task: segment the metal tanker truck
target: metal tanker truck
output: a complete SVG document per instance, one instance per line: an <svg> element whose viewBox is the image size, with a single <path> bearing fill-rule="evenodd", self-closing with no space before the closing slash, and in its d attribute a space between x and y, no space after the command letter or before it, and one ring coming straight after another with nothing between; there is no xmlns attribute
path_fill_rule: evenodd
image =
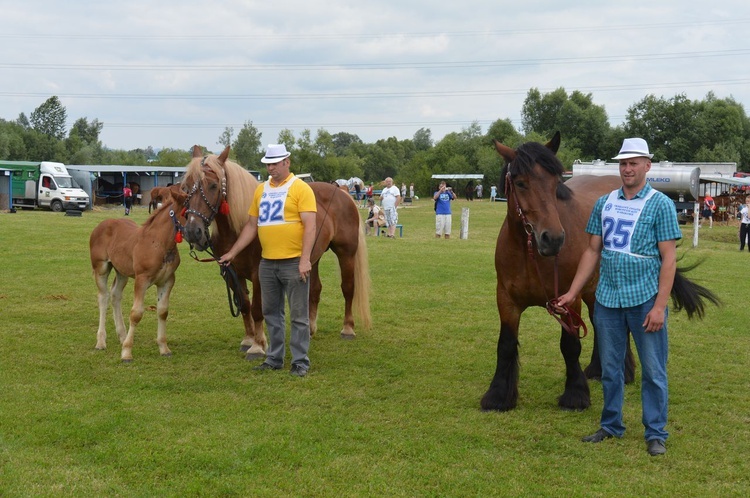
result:
<svg viewBox="0 0 750 498"><path fill-rule="evenodd" d="M39 207L48 208L56 212L72 209L85 210L89 205L89 196L70 175L65 166L61 163L45 161L39 162L15 161L0 161L0 168L11 170L11 179L12 207L29 208Z"/></svg>
<svg viewBox="0 0 750 498"><path fill-rule="evenodd" d="M646 181L654 188L664 193L675 201L686 201L697 200L699 196L701 168L693 166L673 166L669 163L654 163L647 175ZM573 176L584 175L594 175L601 176L610 175L619 176L619 167L617 163L608 163L600 160L589 163L577 162L573 164Z"/></svg>

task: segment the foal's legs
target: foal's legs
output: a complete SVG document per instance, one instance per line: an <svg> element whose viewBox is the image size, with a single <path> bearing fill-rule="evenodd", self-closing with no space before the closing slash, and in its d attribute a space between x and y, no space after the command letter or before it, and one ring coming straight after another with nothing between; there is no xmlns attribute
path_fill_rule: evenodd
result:
<svg viewBox="0 0 750 498"><path fill-rule="evenodd" d="M108 262L101 262L93 270L95 282L97 287L97 296L99 311L99 323L97 333L97 342L95 348L96 350L106 350L106 317L109 301L108 278L112 268Z"/></svg>
<svg viewBox="0 0 750 498"><path fill-rule="evenodd" d="M134 297L133 304L130 312L129 321L129 327L126 336L122 342L121 360L124 362L132 362L132 349L134 341L135 330L142 318L144 311L144 299L146 291L151 284L146 276L136 276L135 282Z"/></svg>
<svg viewBox="0 0 750 498"><path fill-rule="evenodd" d="M115 278L111 287L111 298L113 310L113 316L116 332L121 343L126 339L126 330L123 318L121 304L123 291L128 281L128 277L115 269Z"/></svg>
<svg viewBox="0 0 750 498"><path fill-rule="evenodd" d="M175 282L175 277L173 273L167 281L157 286L157 317L158 321L157 330L157 342L161 356L171 356L171 352L167 346L166 331L166 325L168 314L169 302L170 294ZM143 304L141 301L141 311L143 308Z"/></svg>

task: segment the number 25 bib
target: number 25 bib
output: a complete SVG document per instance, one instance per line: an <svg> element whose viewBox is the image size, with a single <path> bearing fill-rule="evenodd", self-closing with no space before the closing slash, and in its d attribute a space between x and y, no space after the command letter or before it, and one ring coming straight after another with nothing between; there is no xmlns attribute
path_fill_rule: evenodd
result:
<svg viewBox="0 0 750 498"><path fill-rule="evenodd" d="M621 252L637 256L631 252L631 241L636 224L646 203L657 191L653 188L644 197L629 200L619 199L619 189L611 192L604 206L602 214L602 239L604 248L613 251Z"/></svg>

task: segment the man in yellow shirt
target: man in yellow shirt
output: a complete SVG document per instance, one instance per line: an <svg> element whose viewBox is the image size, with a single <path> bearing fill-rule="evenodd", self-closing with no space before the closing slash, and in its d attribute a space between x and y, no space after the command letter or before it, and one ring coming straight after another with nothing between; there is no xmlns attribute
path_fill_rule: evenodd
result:
<svg viewBox="0 0 750 498"><path fill-rule="evenodd" d="M306 376L310 366L308 354L310 339L309 314L309 277L311 269L310 259L316 233L316 199L310 186L290 173L290 155L284 144L270 144L261 162L267 165L269 179L256 188L253 200L248 212L249 219L232 248L220 258L219 263L229 263L258 236L263 250L259 270L263 311L269 336L269 346L265 362L254 368L258 370L278 370L283 368L285 353L285 296L289 302L291 321L290 349L292 354L292 363L290 374L301 377Z"/></svg>

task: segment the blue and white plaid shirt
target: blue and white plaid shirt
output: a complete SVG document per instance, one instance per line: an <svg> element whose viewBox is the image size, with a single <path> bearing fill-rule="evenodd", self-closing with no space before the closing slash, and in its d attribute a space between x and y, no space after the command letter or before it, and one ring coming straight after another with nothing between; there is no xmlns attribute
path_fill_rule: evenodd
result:
<svg viewBox="0 0 750 498"><path fill-rule="evenodd" d="M596 292L596 298L599 303L610 308L623 308L636 306L645 302L657 294L661 261L657 243L668 240L678 240L683 237L677 220L675 205L667 196L657 191L646 203L636 224L631 242L631 252L641 256L635 256L626 253L602 249L599 280ZM609 194L605 194L598 200L588 221L586 232L593 235L602 236L602 213ZM635 197L642 198L653 189L648 183ZM618 193L619 199L626 199L621 188Z"/></svg>

